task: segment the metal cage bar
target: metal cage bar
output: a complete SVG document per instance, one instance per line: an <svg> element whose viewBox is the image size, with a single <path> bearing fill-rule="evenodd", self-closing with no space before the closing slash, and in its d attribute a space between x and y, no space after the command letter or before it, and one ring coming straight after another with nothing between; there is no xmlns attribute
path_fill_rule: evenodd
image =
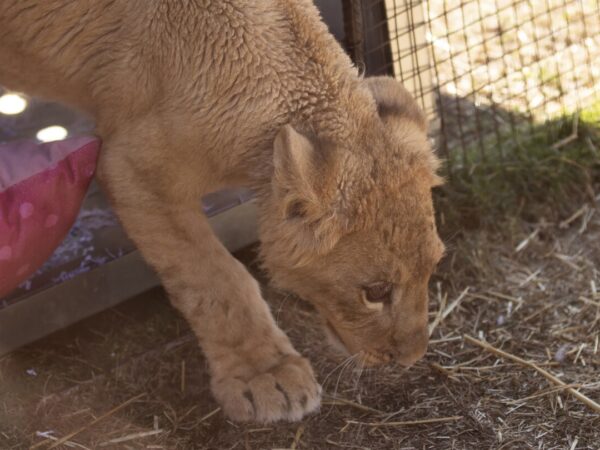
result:
<svg viewBox="0 0 600 450"><path fill-rule="evenodd" d="M432 135L437 138L439 153L450 161L448 168L463 167L492 156L506 159L507 141L534 129L532 125L589 105L600 98L600 66L594 62L600 60L600 3L596 0L362 0L363 30L352 29L355 34L362 31L363 37L354 37L353 42L365 42L364 59L367 73L391 73L405 84L436 126L432 127ZM387 48L388 58L373 60L368 57ZM376 19L366 12L380 9L384 14ZM375 43L368 37L377 34L386 36ZM356 2L352 0L352 10L356 10Z"/></svg>

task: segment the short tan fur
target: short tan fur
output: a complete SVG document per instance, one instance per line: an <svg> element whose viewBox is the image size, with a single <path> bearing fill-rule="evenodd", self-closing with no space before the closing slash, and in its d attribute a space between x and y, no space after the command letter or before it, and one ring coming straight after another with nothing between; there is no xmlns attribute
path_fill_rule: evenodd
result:
<svg viewBox="0 0 600 450"><path fill-rule="evenodd" d="M147 260L159 273L173 303L190 323L210 364L212 392L230 418L243 421L297 420L318 408L321 391L308 361L298 354L274 320L255 280L220 244L198 207L199 196L226 186L247 186L255 190L258 200L262 259L275 284L315 304L332 336L350 353L359 353L366 365L394 360L408 367L425 353L427 342L427 289L429 277L444 250L435 228L430 188L437 184L437 162L427 142L425 117L401 84L389 78L362 78L321 20L310 0L0 0L0 83L9 88L70 104L94 117L103 142L98 175L122 223Z"/></svg>

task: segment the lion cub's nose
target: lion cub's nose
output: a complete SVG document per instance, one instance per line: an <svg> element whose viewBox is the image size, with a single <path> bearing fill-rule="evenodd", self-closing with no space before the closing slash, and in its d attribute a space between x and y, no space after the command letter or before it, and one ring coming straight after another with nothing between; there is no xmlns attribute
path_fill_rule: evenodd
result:
<svg viewBox="0 0 600 450"><path fill-rule="evenodd" d="M423 327L403 335L400 339L396 338L396 361L402 365L407 367L411 366L423 357L427 350L429 338L429 335L427 327Z"/></svg>

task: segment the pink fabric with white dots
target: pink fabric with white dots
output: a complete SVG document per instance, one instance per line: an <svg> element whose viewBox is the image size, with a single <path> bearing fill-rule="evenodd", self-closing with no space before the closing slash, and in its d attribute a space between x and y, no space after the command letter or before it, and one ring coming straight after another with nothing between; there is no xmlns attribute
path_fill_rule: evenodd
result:
<svg viewBox="0 0 600 450"><path fill-rule="evenodd" d="M4 296L26 279L42 265L64 238L76 218L82 201L95 171L100 142L96 137L80 136L60 141L40 144L34 141L22 141L0 144L0 297Z"/></svg>

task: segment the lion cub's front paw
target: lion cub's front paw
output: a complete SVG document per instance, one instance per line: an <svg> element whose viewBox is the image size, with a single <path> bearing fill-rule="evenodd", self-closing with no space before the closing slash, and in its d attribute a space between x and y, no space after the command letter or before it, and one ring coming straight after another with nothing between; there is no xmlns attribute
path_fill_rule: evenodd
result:
<svg viewBox="0 0 600 450"><path fill-rule="evenodd" d="M307 414L316 410L320 406L321 388L314 376L313 371L307 359L297 355L286 355L267 370L262 372L251 371L243 376L230 377L226 376L213 378L212 391L227 416L234 420L245 422L249 421L267 423L281 420L294 421L299 420Z"/></svg>

